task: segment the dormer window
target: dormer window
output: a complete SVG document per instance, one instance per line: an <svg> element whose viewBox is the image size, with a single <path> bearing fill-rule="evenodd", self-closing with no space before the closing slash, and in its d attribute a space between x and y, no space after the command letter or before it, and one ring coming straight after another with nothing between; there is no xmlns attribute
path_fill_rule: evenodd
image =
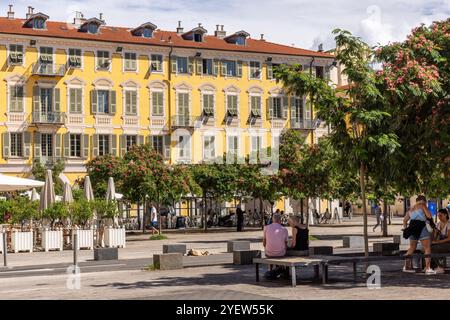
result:
<svg viewBox="0 0 450 320"><path fill-rule="evenodd" d="M203 42L203 35L200 33L195 33L194 36L194 41L197 42Z"/></svg>
<svg viewBox="0 0 450 320"><path fill-rule="evenodd" d="M98 25L94 23L90 23L88 26L88 33L93 34L97 34L99 29L99 26Z"/></svg>
<svg viewBox="0 0 450 320"><path fill-rule="evenodd" d="M33 28L36 29L45 29L46 25L45 20L41 18L35 18L33 22Z"/></svg>
<svg viewBox="0 0 450 320"><path fill-rule="evenodd" d="M204 34L208 33L207 32L207 30L200 25L202 24L199 24L199 26L181 35L184 40L187 40L197 42L203 42L204 38Z"/></svg>
<svg viewBox="0 0 450 320"><path fill-rule="evenodd" d="M146 38L152 38L153 32L153 30L149 28L144 28L143 31L143 37Z"/></svg>
<svg viewBox="0 0 450 320"><path fill-rule="evenodd" d="M153 33L157 28L157 26L150 22L147 22L136 28L130 31L134 36L138 36L146 38L153 38Z"/></svg>
<svg viewBox="0 0 450 320"><path fill-rule="evenodd" d="M244 31L239 31L234 34L224 38L224 39L226 42L238 45L245 46L246 44L247 39L250 35L250 34Z"/></svg>

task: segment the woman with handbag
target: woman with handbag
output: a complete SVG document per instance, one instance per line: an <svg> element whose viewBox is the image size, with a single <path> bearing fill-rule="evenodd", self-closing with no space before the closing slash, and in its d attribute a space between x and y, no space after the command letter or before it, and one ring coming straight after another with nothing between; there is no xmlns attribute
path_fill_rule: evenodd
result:
<svg viewBox="0 0 450 320"><path fill-rule="evenodd" d="M416 251L418 242L420 241L426 255L431 253L431 236L434 225L431 212L429 210L426 205L426 198L423 196L418 196L416 200L416 204L407 212L403 221L404 229L404 237L408 236L410 242L410 246L405 256L411 256ZM429 275L433 275L437 273L431 268L431 260L429 257L425 259L426 263L425 274ZM411 266L411 259L406 259L403 271L406 272L415 272ZM409 227L406 226L409 221Z"/></svg>

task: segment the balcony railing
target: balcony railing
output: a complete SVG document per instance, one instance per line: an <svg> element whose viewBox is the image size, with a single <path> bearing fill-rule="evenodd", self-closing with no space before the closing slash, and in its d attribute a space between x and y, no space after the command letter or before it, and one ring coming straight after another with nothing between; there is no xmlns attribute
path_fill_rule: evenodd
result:
<svg viewBox="0 0 450 320"><path fill-rule="evenodd" d="M180 115L177 115L172 117L172 126L175 127L195 127L195 122L196 124L197 118L196 117Z"/></svg>
<svg viewBox="0 0 450 320"><path fill-rule="evenodd" d="M318 120L316 119L311 120L311 119L304 120L303 118L302 120L296 119L292 119L291 122L291 129L308 130L315 130L317 126Z"/></svg>
<svg viewBox="0 0 450 320"><path fill-rule="evenodd" d="M61 124L59 125L65 124L66 116L66 114L61 112L45 112L47 113L39 112L33 112L32 122L35 124Z"/></svg>
<svg viewBox="0 0 450 320"><path fill-rule="evenodd" d="M64 65L60 65L41 63L37 63L33 64L32 72L34 75L49 76L60 76L60 77L64 76L64 75L66 71L66 66Z"/></svg>

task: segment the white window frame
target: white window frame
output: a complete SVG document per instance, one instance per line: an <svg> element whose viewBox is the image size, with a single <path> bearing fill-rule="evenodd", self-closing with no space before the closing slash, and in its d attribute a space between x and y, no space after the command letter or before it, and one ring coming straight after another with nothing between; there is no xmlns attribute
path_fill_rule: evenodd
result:
<svg viewBox="0 0 450 320"><path fill-rule="evenodd" d="M124 87L122 90L122 98L123 112L123 116L130 117L139 117L140 113L140 104L139 89L135 87ZM136 114L127 114L126 97L126 93L129 92L135 92L136 94Z"/></svg>
<svg viewBox="0 0 450 320"><path fill-rule="evenodd" d="M263 95L258 93L251 93L253 92L249 93L249 113L251 117L252 107L252 97L260 97L259 112L261 116L261 120L263 116L263 110L262 112L263 106Z"/></svg>
<svg viewBox="0 0 450 320"><path fill-rule="evenodd" d="M9 132L9 142L10 154L9 158L16 159L22 159L26 157L24 157L25 151L25 132ZM12 155L12 135L14 134L21 135L22 142L21 145L21 151L22 151L20 156Z"/></svg>
<svg viewBox="0 0 450 320"><path fill-rule="evenodd" d="M236 157L239 159L241 152L241 145L240 136L237 134L230 134L226 136L226 153L227 155L230 154L230 143L229 139L232 138L236 138L237 144L237 153Z"/></svg>
<svg viewBox="0 0 450 320"><path fill-rule="evenodd" d="M272 98L273 118L271 119L274 120L285 120L287 119L283 119L283 100L285 97L285 95L281 94L274 94L269 97ZM276 99L280 99L280 113L281 111L280 117L275 117L274 99L276 98Z"/></svg>
<svg viewBox="0 0 450 320"><path fill-rule="evenodd" d="M123 73L134 73L138 74L139 72L139 54L136 52L131 51L127 51L123 53L123 56L122 61L123 67L122 69ZM136 70L128 70L125 68L126 58L126 54L135 54L136 56L136 61L135 59L136 65Z"/></svg>
<svg viewBox="0 0 450 320"><path fill-rule="evenodd" d="M252 61L248 61L248 79L251 80L262 80L262 63L261 61L251 60ZM252 74L251 69L252 71L251 63L258 63L259 65L259 76L258 78L252 77Z"/></svg>
<svg viewBox="0 0 450 320"><path fill-rule="evenodd" d="M41 137L40 136L41 144L41 157L44 158L55 158L56 144L56 139L57 137L55 133L51 132L42 132L40 133ZM46 155L45 157L43 154L43 149L44 151L43 144L42 144L44 140L43 137L43 135L48 135L52 136L52 141L51 145L52 155L50 156Z"/></svg>
<svg viewBox="0 0 450 320"><path fill-rule="evenodd" d="M84 110L85 109L84 106L85 99L84 92L85 94L84 88L83 86L69 85L67 87L67 113L73 115L83 115L83 117L85 113ZM73 89L80 89L81 91L81 113L72 113L70 109L70 90Z"/></svg>
<svg viewBox="0 0 450 320"><path fill-rule="evenodd" d="M112 144L112 138L111 134L99 134L98 137L98 155L100 156L104 156L110 154L111 154ZM106 136L108 137L108 141L107 152L101 155L100 150L100 136Z"/></svg>
<svg viewBox="0 0 450 320"><path fill-rule="evenodd" d="M184 162L188 161L191 162L192 156L192 136L187 134L181 134L177 136L177 151L178 160ZM180 148L180 138L183 137L183 140L186 136L188 138L188 142L186 144L189 150L189 157L183 156L180 155L182 149L183 150L185 149Z"/></svg>
<svg viewBox="0 0 450 320"><path fill-rule="evenodd" d="M226 92L225 95L225 107L226 115L228 112L228 96L236 96L237 98L237 118L241 117L240 116L240 94L236 92Z"/></svg>
<svg viewBox="0 0 450 320"><path fill-rule="evenodd" d="M41 64L41 48L52 48L52 64L53 70L51 71L55 72L56 66L56 51L55 47L51 46L40 46L38 50L38 58L37 63Z"/></svg>
<svg viewBox="0 0 450 320"><path fill-rule="evenodd" d="M179 94L188 94L188 111L189 109L188 115L191 116L192 116L192 94L191 90L179 89L178 88L175 92L176 96L176 102L175 107L176 105L176 110L175 115L180 116L178 113L179 109Z"/></svg>
<svg viewBox="0 0 450 320"><path fill-rule="evenodd" d="M21 67L25 67L26 63L26 48L27 44L23 43L12 43L12 42L6 44L7 48L7 56L6 58L8 67L14 66ZM22 64L12 64L10 61L10 53L11 53L10 49L10 45L21 45L22 47L22 56L23 54Z"/></svg>
<svg viewBox="0 0 450 320"><path fill-rule="evenodd" d="M164 55L159 53L152 53L154 54L150 54L149 61L150 59L150 71L151 73L164 74ZM161 70L159 71L152 70L152 65L153 59L152 61L152 56L161 56Z"/></svg>
<svg viewBox="0 0 450 320"><path fill-rule="evenodd" d="M150 116L153 118L164 118L166 113L166 100L165 91L164 89L156 88L150 88ZM162 107L163 111L162 115L155 115L153 112L153 93L162 93L163 99L163 105Z"/></svg>
<svg viewBox="0 0 450 320"><path fill-rule="evenodd" d="M69 158L76 159L82 158L83 156L83 141L84 137L83 133L68 132L67 134L69 134ZM76 135L80 137L80 156L73 156L72 153L72 138L71 140L72 135Z"/></svg>
<svg viewBox="0 0 450 320"><path fill-rule="evenodd" d="M113 56L113 54L111 50L102 49L98 49L94 51L95 67L95 72L112 72ZM98 62L99 56L98 54L100 51L109 53L109 58L110 62L109 67L108 69L104 68L100 68Z"/></svg>
<svg viewBox="0 0 450 320"><path fill-rule="evenodd" d="M205 134L203 137L202 142L203 156L203 160L212 160L216 158L217 156L217 139L216 135L210 134ZM206 154L207 149L205 147L206 139L212 139L210 138L214 138L213 144L213 156L210 156Z"/></svg>
<svg viewBox="0 0 450 320"><path fill-rule="evenodd" d="M26 85L24 82L16 81L7 81L7 98L7 112L13 114L25 114L26 112L27 107L26 102ZM16 86L19 85L23 87L22 107L22 112L12 112L10 107L11 97L11 88L12 86Z"/></svg>
<svg viewBox="0 0 450 320"><path fill-rule="evenodd" d="M83 71L84 69L84 49L82 48L76 48L71 47L67 48L67 67L72 69L81 70ZM69 51L70 53L70 49L74 49L81 50L81 57L80 55L81 61L81 66L79 67L69 67L69 62L70 56Z"/></svg>

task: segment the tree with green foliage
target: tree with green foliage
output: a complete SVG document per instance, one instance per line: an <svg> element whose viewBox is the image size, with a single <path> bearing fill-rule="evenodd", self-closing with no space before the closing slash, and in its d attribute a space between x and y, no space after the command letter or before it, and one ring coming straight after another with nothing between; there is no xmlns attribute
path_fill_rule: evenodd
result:
<svg viewBox="0 0 450 320"><path fill-rule="evenodd" d="M42 212L41 217L42 219L46 219L50 220L50 225L53 229L56 221L61 221L69 217L69 213L68 206L65 204L61 202L55 202Z"/></svg>
<svg viewBox="0 0 450 320"><path fill-rule="evenodd" d="M12 200L10 200L11 204L10 210L12 223L21 225L21 229L23 232L25 223L27 222L31 223L31 220L34 219L39 218L39 201L32 201L26 197L20 196Z"/></svg>
<svg viewBox="0 0 450 320"><path fill-rule="evenodd" d="M87 175L89 175L94 193L95 198L104 198L106 194L107 190L108 181L109 177L113 177L116 185L116 190L122 190L122 177L124 170L124 164L121 158L108 154L108 155L97 157L87 162L85 166L87 171ZM78 183L82 188L84 185L84 181L79 180Z"/></svg>
<svg viewBox="0 0 450 320"><path fill-rule="evenodd" d="M54 184L55 194L62 194L64 185L60 178L59 179L60 174L64 171L65 167L65 163L63 159L58 159L53 163L45 166L39 162L34 162L31 172L35 180L41 181L45 181L47 172L47 170L52 170L52 176Z"/></svg>
<svg viewBox="0 0 450 320"><path fill-rule="evenodd" d="M70 217L73 225L82 225L80 226L86 227L89 222L93 217L93 211L94 209L93 202L90 202L83 198L80 199L75 201L69 205L69 207Z"/></svg>

